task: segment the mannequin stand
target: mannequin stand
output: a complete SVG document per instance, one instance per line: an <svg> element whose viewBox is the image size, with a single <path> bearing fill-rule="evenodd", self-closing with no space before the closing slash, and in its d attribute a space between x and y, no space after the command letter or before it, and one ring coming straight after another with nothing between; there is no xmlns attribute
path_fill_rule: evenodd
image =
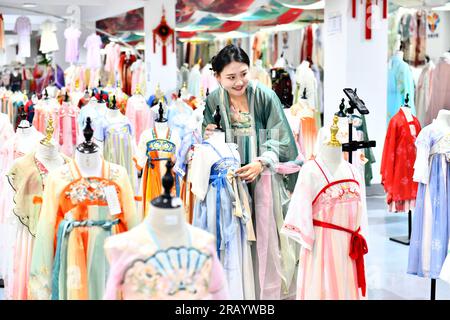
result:
<svg viewBox="0 0 450 320"><path fill-rule="evenodd" d="M408 212L408 235L406 236L390 237L389 240L396 242L401 244L408 245L410 244L412 220L412 214L410 209Z"/></svg>

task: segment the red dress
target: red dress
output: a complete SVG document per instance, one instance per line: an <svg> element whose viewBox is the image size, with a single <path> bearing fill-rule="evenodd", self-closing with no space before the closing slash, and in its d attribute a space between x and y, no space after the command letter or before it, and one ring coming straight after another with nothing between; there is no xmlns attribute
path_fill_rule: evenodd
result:
<svg viewBox="0 0 450 320"><path fill-rule="evenodd" d="M387 201L390 211L409 211L414 205L418 186L417 182L413 182L414 166L416 155L416 151L415 140L421 129L420 123L414 115L413 120L409 122L401 108L394 117L392 117L389 123L384 146L381 167L382 183L387 194Z"/></svg>

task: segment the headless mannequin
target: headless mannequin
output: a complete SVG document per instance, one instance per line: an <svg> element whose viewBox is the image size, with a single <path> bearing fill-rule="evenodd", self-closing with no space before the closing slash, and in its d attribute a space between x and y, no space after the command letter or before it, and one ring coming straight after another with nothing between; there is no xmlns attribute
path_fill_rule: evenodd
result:
<svg viewBox="0 0 450 320"><path fill-rule="evenodd" d="M92 153L83 153L77 150L75 152L75 161L83 177L102 177L102 168L103 160L99 151Z"/></svg>
<svg viewBox="0 0 450 320"><path fill-rule="evenodd" d="M29 142L34 140L32 136L33 136L33 131L34 133L33 127L29 127L25 128L17 128L16 134L18 138L18 150L19 150L25 154L30 152L33 150L32 149L36 146Z"/></svg>
<svg viewBox="0 0 450 320"><path fill-rule="evenodd" d="M107 109L106 112L106 118L109 124L110 123L116 123L121 122L125 120L125 116L120 112L120 109Z"/></svg>
<svg viewBox="0 0 450 320"><path fill-rule="evenodd" d="M219 130L215 130L208 139L204 140L215 146L217 145L224 144L226 140L225 137L225 132Z"/></svg>
<svg viewBox="0 0 450 320"><path fill-rule="evenodd" d="M441 109L438 114L436 118L436 122L443 128L445 128L445 131L450 131L450 110L442 109Z"/></svg>
<svg viewBox="0 0 450 320"><path fill-rule="evenodd" d="M336 174L340 172L342 167L345 172L345 169L341 166L345 163L344 158L342 150L342 147L331 146L324 143L320 149L318 154L327 167L327 168L334 177L336 177ZM345 167L349 167L346 164Z"/></svg>
<svg viewBox="0 0 450 320"><path fill-rule="evenodd" d="M161 247L160 249L166 249L170 247L174 247L189 246L189 236L188 227L185 218L185 213L183 207L181 206L177 208L159 208L150 203L149 206L149 212L151 212L146 219ZM174 198L172 202L179 199Z"/></svg>
<svg viewBox="0 0 450 320"><path fill-rule="evenodd" d="M53 144L48 146L41 143L39 143L36 149L36 153L35 155L36 159L40 161L45 167L48 171L55 169L64 164L64 159L60 154L56 145Z"/></svg>
<svg viewBox="0 0 450 320"><path fill-rule="evenodd" d="M163 122L155 121L155 125L154 123L156 133L158 138L166 138L167 134L168 126L168 122Z"/></svg>

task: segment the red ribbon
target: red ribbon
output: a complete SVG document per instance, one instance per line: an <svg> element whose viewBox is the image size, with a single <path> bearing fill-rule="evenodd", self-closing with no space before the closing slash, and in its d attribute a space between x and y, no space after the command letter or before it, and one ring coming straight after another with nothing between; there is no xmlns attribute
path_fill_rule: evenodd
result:
<svg viewBox="0 0 450 320"><path fill-rule="evenodd" d="M355 18L356 18L356 0L352 0L352 17Z"/></svg>
<svg viewBox="0 0 450 320"><path fill-rule="evenodd" d="M369 40L372 38L372 21L371 23L372 17L372 0L366 0L366 15L365 24L366 28L365 37L368 41Z"/></svg>
<svg viewBox="0 0 450 320"><path fill-rule="evenodd" d="M313 225L316 226L343 231L351 234L350 249L349 255L351 259L355 260L356 264L357 271L358 287L361 288L362 294L364 297L366 294L366 286L364 266L364 255L368 253L367 243L363 236L359 234L360 228L355 231L348 229L332 224L320 221L313 219Z"/></svg>
<svg viewBox="0 0 450 320"><path fill-rule="evenodd" d="M383 0L383 19L386 19L387 17L387 10L388 12L387 7L388 5L387 0Z"/></svg>

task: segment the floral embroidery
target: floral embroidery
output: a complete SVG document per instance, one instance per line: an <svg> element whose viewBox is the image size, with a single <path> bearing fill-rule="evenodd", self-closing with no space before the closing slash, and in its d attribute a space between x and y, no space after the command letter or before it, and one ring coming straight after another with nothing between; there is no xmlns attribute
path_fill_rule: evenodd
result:
<svg viewBox="0 0 450 320"><path fill-rule="evenodd" d="M359 188L357 184L353 182L343 182L331 186L326 189L321 195L320 200L323 202L333 202L337 200L342 201L355 199L359 201L360 197Z"/></svg>
<svg viewBox="0 0 450 320"><path fill-rule="evenodd" d="M300 229L293 225L289 224L284 224L283 228L287 229L288 230L295 231L293 232L301 233Z"/></svg>
<svg viewBox="0 0 450 320"><path fill-rule="evenodd" d="M66 198L71 199L72 204L76 205L85 201L101 201L106 202L106 196L104 191L104 187L111 185L110 181L103 179L99 180L98 178L83 178L76 181L69 186L69 190L65 192ZM119 192L119 190L116 191Z"/></svg>

